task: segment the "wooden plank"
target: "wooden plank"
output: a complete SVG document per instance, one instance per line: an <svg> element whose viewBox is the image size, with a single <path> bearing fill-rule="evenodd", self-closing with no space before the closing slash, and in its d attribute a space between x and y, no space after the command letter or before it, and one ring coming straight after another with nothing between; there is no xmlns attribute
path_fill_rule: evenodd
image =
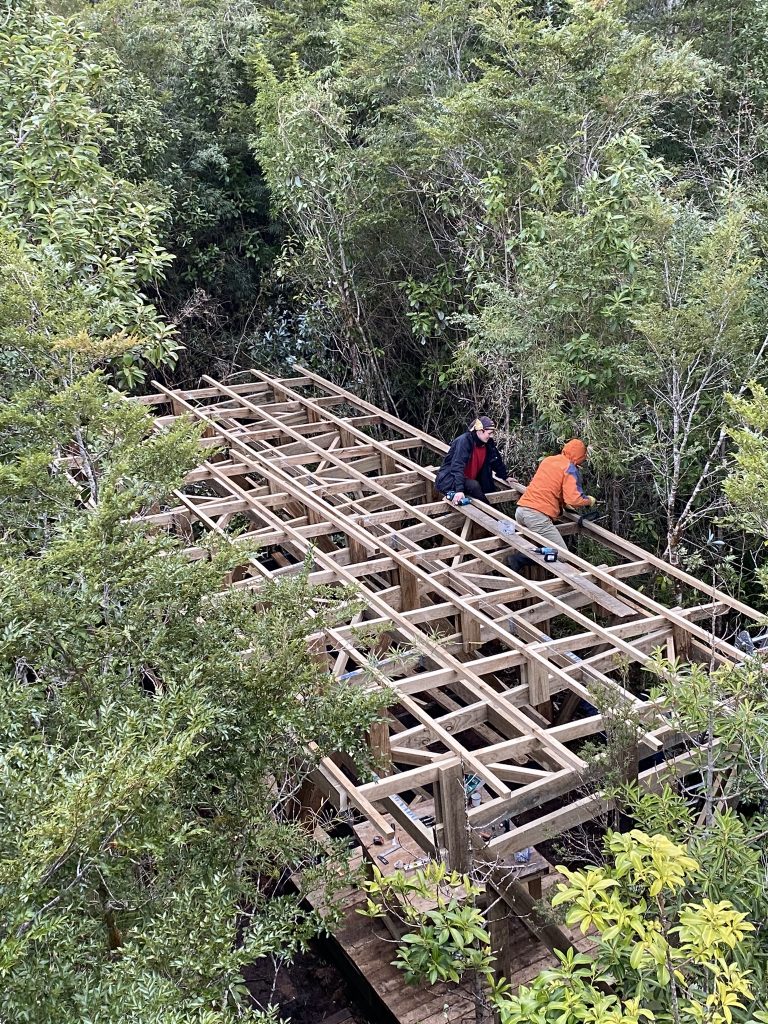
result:
<svg viewBox="0 0 768 1024"><path fill-rule="evenodd" d="M583 776L565 769L558 772L554 772L529 782L505 797L500 797L484 802L478 808L469 808L468 815L471 826L477 828L518 815L538 807L583 785Z"/></svg>
<svg viewBox="0 0 768 1024"><path fill-rule="evenodd" d="M307 506L316 503L330 515L335 515L340 526L348 536L354 536L357 528L349 524L348 518L332 508L328 508L323 500L312 495L301 495L301 499ZM439 646L426 638L420 633L415 633L408 623L407 629L411 637L422 649L426 646L438 662L452 660L445 652L441 652ZM412 568L426 586L430 586L444 596L451 599L452 595L448 589L430 580L429 576L416 566ZM563 747L552 751L553 755L564 763L568 763L582 765L582 760ZM505 638L514 646L524 648L517 638L491 620L487 620L497 633ZM295 493L296 489L291 479L276 466L273 470L275 479L280 479L282 485L291 492ZM486 686L479 677L474 677L471 684L479 687L486 693L486 699L491 702L495 702L495 695L491 689ZM412 564L399 552L393 552L393 558L401 564ZM502 711L514 720L516 716L516 709L506 707ZM370 591L366 590L367 600L371 603L377 603L376 596ZM205 413L190 407L190 411L205 421ZM540 738L547 747L547 742L543 729L540 734ZM396 619L402 629L402 620L398 620L396 613L392 612L392 617ZM250 456L258 462L260 458L257 452ZM476 550L472 544L467 541L467 546L473 550ZM529 655L534 661L537 657L534 653ZM573 682L566 676L568 686ZM343 569L339 566L339 573L343 576ZM227 389L221 384L222 391L226 393ZM269 418L269 414L262 412L265 417ZM473 765L473 771L477 771L477 767ZM219 429L226 435L223 427ZM497 710L502 710L498 704ZM157 384L158 389L163 387ZM417 508L413 512L418 513ZM454 597L453 600L461 600ZM286 431L290 434L288 427ZM607 679L608 684L612 682Z"/></svg>
<svg viewBox="0 0 768 1024"><path fill-rule="evenodd" d="M342 771L329 757L321 759L320 767L324 775L347 794L349 800L357 810L369 820L386 839L394 835L394 830L386 819L346 776Z"/></svg>
<svg viewBox="0 0 768 1024"><path fill-rule="evenodd" d="M757 610L722 591L714 588L709 584L697 579L690 574L611 532L595 523L584 521L580 527L598 539L619 547L622 553L628 557L641 558L666 575L681 582L705 595L707 599L711 599L723 604L756 622L762 621L762 616ZM565 518L577 521L577 516L566 513Z"/></svg>
<svg viewBox="0 0 768 1024"><path fill-rule="evenodd" d="M514 828L509 832L491 839L486 848L490 859L502 854L507 856L550 839L586 821L599 816L613 806L613 801L598 795L591 795L572 802L566 806L542 816L527 824ZM482 852L477 856L483 856Z"/></svg>
<svg viewBox="0 0 768 1024"><path fill-rule="evenodd" d="M529 589L551 603L556 607L560 606L565 612L583 624L593 625L589 619L571 610L565 605L538 588L533 583L529 583ZM632 659L644 663L647 658L647 655L632 649L631 645L625 643L624 641L616 640L615 642L619 648ZM466 549L481 557L484 557L472 542L463 542ZM516 579L520 579L519 575L506 568L495 563L499 571L507 574ZM417 507L412 510L415 517L426 521L427 517L425 517L419 511ZM517 641L506 630L504 638L508 643L511 639L513 647ZM375 490L379 488L374 482L367 478L360 478ZM434 588L438 587L444 593L448 593L432 579L428 582ZM612 686L617 685L611 680L607 678L604 681L605 685ZM294 394L290 392L286 392L290 397L300 400L300 396ZM593 572L596 570L587 563L584 563L588 570ZM223 385L218 385L225 394L228 389ZM261 411L261 415L266 418L270 418L268 413ZM600 635L600 627L594 626L595 631ZM349 537L351 535L350 530L345 527L345 531ZM465 512L473 506L467 506L462 510ZM364 435L360 435L367 441L370 440ZM290 429L286 427L286 432L290 435ZM259 412L258 408L254 407L254 411ZM440 523L435 523L436 526L440 527ZM628 699L633 700L630 694ZM600 593L599 588L594 588ZM535 654L530 656L535 658ZM383 488L381 490L386 494ZM210 380L209 377L204 379ZM309 446L311 442L307 442ZM349 432L354 433L354 431Z"/></svg>
<svg viewBox="0 0 768 1024"><path fill-rule="evenodd" d="M651 561L651 558L645 558L649 554L641 549L634 546L629 547L625 546L625 550L628 552L627 557L641 557L647 561ZM595 531L599 531L601 535L612 538L620 544L620 551L622 538L616 538L615 535L609 535L607 530L604 530L600 527L596 527L595 524L585 523L586 527ZM688 576L687 581L689 585L696 586L700 591L706 588L693 578ZM744 611L754 617L758 617L756 611L741 603L740 610ZM329 381L325 381L321 378L317 378L318 382L323 382L324 386L329 386L330 389L338 391L336 393L343 392L343 389L337 389L335 385L331 385ZM516 481L510 481L511 485L520 492L524 487ZM408 430L408 425L402 423L402 421L397 421L399 427ZM656 558L654 563L664 566L666 564ZM636 592L631 594L634 599L638 597ZM295 395L299 400L301 396ZM663 606L657 606L658 610ZM647 599L644 603L647 605ZM730 652L732 657L732 650ZM628 591L628 597L630 592Z"/></svg>
<svg viewBox="0 0 768 1024"><path fill-rule="evenodd" d="M563 580L609 612L619 617L635 617L638 610L608 594L567 563L568 553L563 547L556 562L546 562L536 551L533 543L522 539L519 534L510 532L508 522L500 522L475 505L461 507L465 516L491 533L500 537L512 548L522 553L547 572Z"/></svg>
<svg viewBox="0 0 768 1024"><path fill-rule="evenodd" d="M601 794L595 794L580 799L524 825L514 828L511 832L491 839L480 856L495 857L501 854L508 855L530 846L534 846L592 818L597 817L613 807L614 801ZM690 751L679 755L663 764L644 771L638 777L639 785L653 791L658 789L671 777L675 779L695 767L697 751Z"/></svg>
<svg viewBox="0 0 768 1024"><path fill-rule="evenodd" d="M378 802L389 796L400 794L436 781L438 777L438 765L432 763L373 782L362 784L357 787L358 793L372 802ZM458 757L452 760L455 764L459 763ZM446 765L452 762L446 760Z"/></svg>

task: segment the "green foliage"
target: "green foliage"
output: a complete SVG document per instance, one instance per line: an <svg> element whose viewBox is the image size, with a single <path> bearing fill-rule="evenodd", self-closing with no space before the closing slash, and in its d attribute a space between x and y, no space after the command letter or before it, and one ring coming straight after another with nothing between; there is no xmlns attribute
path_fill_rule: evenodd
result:
<svg viewBox="0 0 768 1024"><path fill-rule="evenodd" d="M42 1024L89 1020L163 1024L258 1019L242 984L241 967L262 956L292 957L324 924L321 914L306 910L298 897L280 893L284 872L306 868L305 884L332 897L344 880L345 854L339 845L329 858L295 818L295 794L321 757L338 749L362 756L364 730L380 715L381 699L352 684L330 682L307 654L305 635L345 618L355 606L352 593L311 588L303 577L253 593L224 589L229 571L252 555L233 542L210 545L210 556L191 563L173 538L148 519L203 456L196 427L182 423L157 433L143 406L129 404L96 373L69 376L44 362L35 384L18 390L5 377L0 436L0 670L5 688L0 717L0 974L0 1017Z"/></svg>
<svg viewBox="0 0 768 1024"><path fill-rule="evenodd" d="M667 554L675 560L681 541L694 524L717 513L723 474L721 423L726 413L724 393L761 367L761 327L765 320L764 287L752 214L738 195L724 192L718 218L696 211L668 187L668 175L635 139L623 138L606 146L605 164L573 192L564 185L542 210L529 210L530 226L523 232L519 267L515 289L494 293L492 300L470 324L474 331L467 345L492 388L498 389L497 377L510 382L505 364L515 362L519 381L511 380L511 393L520 388L559 438L575 432L590 437L596 452L594 463L606 473L650 480L650 490L639 490L634 482L626 496L646 509L651 502L665 528ZM542 169L542 195L546 193L547 165Z"/></svg>
<svg viewBox="0 0 768 1024"><path fill-rule="evenodd" d="M761 922L766 918L766 896L762 847L766 823L763 815L743 816L731 809L714 809L711 820L702 827L698 822L698 793L686 797L665 786L660 793L646 793L630 787L622 795L622 804L627 814L631 814L641 828L664 833L686 846L700 867L699 884L708 898L716 902L728 900L751 921ZM766 964L768 960L765 930L759 925L753 939L750 965L755 973L755 987L757 991L766 991Z"/></svg>
<svg viewBox="0 0 768 1024"><path fill-rule="evenodd" d="M399 0L269 0L190 0L170 5L154 0L47 0L55 12L79 19L46 18L42 3L23 0L10 23L6 163L20 180L6 199L14 228L40 239L54 231L66 256L35 248L63 282L74 264L85 277L87 305L100 296L91 334L122 339L123 382L140 383L147 366L130 351L142 345L151 365L173 358L174 340L137 289L157 288L159 308L185 329L186 353L177 372L190 379L216 361L232 364L305 361L447 433L464 419L465 406L493 406L508 430L515 473L525 480L543 451L581 431L595 448L596 487L613 496L613 525L679 560L692 555L712 519L722 513L724 391L740 392L746 379L762 380L765 327L765 62L758 41L766 4L732 3L725 13L709 0L663 5L643 0L521 5L449 0L412 6ZM13 163L26 100L48 79L71 83L40 115L27 141L34 174ZM52 186L42 168L53 160L61 162ZM54 226L38 203L56 207Z"/></svg>
<svg viewBox="0 0 768 1024"><path fill-rule="evenodd" d="M596 1021L617 1024L645 1021L708 1021L719 1024L748 1019L747 1013L756 1009L749 971L741 963L755 927L727 901L714 902L706 896L691 898L689 891L697 882L701 868L685 849L664 837L635 830L626 835L610 833L606 841L612 864L576 872L560 867L568 882L559 886L552 904L567 906L566 922L596 934L597 946L594 956L559 954L560 965L539 975L531 986L521 986L516 996L505 996L499 1011L503 1024Z"/></svg>
<svg viewBox="0 0 768 1024"><path fill-rule="evenodd" d="M334 30L342 5L336 0L271 0L261 6L259 12L264 26L263 44L269 60L286 72L298 67L305 71L317 71L332 61L337 50Z"/></svg>
<svg viewBox="0 0 768 1024"><path fill-rule="evenodd" d="M185 331L185 347L180 369L189 378L210 371L215 355L229 359L245 325L258 323L260 297L273 298L265 278L272 266L275 225L271 223L265 181L250 149L252 89L247 68L249 51L260 37L267 11L253 0L191 0L170 4L155 0L103 0L99 3L69 2L93 34L93 43L100 60L120 67L120 73L100 100L121 145L102 150L109 168L161 197L166 214L162 225L163 243L174 257L159 288L162 309Z"/></svg>
<svg viewBox="0 0 768 1024"><path fill-rule="evenodd" d="M364 915L375 918L389 914L408 928L394 962L410 980L459 981L469 967L480 974L487 984L490 1004L503 1024L583 1024L639 1024L643 1021L706 1022L730 1024L735 1020L761 1019L760 1001L755 999L748 962L754 925L726 899L714 901L700 884L705 873L686 848L661 834L650 835L636 828L626 835L610 832L605 841L610 864L576 871L558 867L567 880L559 885L551 905L566 907L566 922L595 937L596 947L592 955L558 952L559 967L543 971L530 986L522 985L514 996L506 979L492 979L493 954L479 913L472 901L480 891L467 876L447 873L443 865L432 864L409 879L401 870L386 879L374 868L374 878L364 885L370 897Z"/></svg>
<svg viewBox="0 0 768 1024"><path fill-rule="evenodd" d="M411 359L415 340L439 366L459 338L448 314L482 305L489 284L509 286L519 271L521 242L537 227L523 222L528 207L537 203L542 181L539 164L560 162L546 171L557 191L573 176L584 182L601 164L604 150L646 124L657 105L702 83L707 67L687 48L668 50L646 36L625 31L620 4L569 4L558 23L538 19L536 12L489 3L470 5L456 2L413 6L356 0L337 22L338 58L321 72L281 59L268 30L264 45L265 58L258 66L260 136L256 142L279 207L293 229L283 264L286 273L306 292L306 303L333 301L320 268L342 262L335 291L355 296L354 316L340 316L324 326L338 344L348 344L361 325L375 334L385 309L390 337L393 309L400 315L394 351ZM435 288L452 299L449 308L433 299ZM608 268L615 253L606 246L603 262ZM401 333L408 323L415 338Z"/></svg>
<svg viewBox="0 0 768 1024"><path fill-rule="evenodd" d="M756 382L751 383L751 398L731 398L729 403L732 412L738 419L739 426L730 431L730 435L736 446L733 469L725 483L725 491L733 509L733 514L738 524L744 529L758 536L764 541L768 541L768 391ZM768 577L764 582L768 589Z"/></svg>
<svg viewBox="0 0 768 1024"><path fill-rule="evenodd" d="M620 806L644 828L665 833L686 846L700 866L700 890L715 903L726 899L753 921L763 922L768 911L763 845L766 823L763 811L768 778L765 761L768 738L768 710L765 663L759 655L748 657L738 666L724 665L712 669L698 665L683 666L665 661L659 654L655 662L660 683L654 696L660 701L672 729L689 737L691 771L679 793L665 787L660 794L639 794L632 786L620 793ZM768 948L765 928L758 928L749 960L757 991L765 991L768 966Z"/></svg>
<svg viewBox="0 0 768 1024"><path fill-rule="evenodd" d="M543 450L576 432L588 436L596 452L593 466L616 499L615 521L653 545L659 537L673 562L722 508L724 392L763 372L761 350L766 318L763 266L765 189L724 159L701 158L697 148L713 91L720 86L717 46L706 46L707 58L664 26L684 15L617 3L571 2L552 7L450 2L414 5L355 0L336 13L331 6L321 40L309 30L317 26L317 6L287 5L269 16L253 65L258 92L255 146L266 172L276 210L290 227L277 270L298 297L312 354L383 400L401 401L422 419L425 402L447 431L465 405L495 407L509 424L516 473L525 480ZM311 33L294 48L276 24L285 16ZM740 135L729 144L741 161Z"/></svg>
<svg viewBox="0 0 768 1024"><path fill-rule="evenodd" d="M53 16L33 0L22 0L10 7L0 34L0 82L5 100L0 117L3 141L0 145L0 228L16 237L26 257L41 264L60 284L72 282L90 316L92 333L103 338L122 333L132 340L123 363L123 377L130 386L144 377L138 357L154 365L173 363L178 347L174 334L140 290L162 277L170 258L159 242L159 229L165 211L156 190L141 187L108 171L101 158L103 146L119 150L122 143L97 103L118 74L117 69L93 59L92 40L78 23Z"/></svg>
<svg viewBox="0 0 768 1024"><path fill-rule="evenodd" d="M387 176L376 158L357 145L355 127L336 87L326 82L316 82L299 73L287 83L279 83L271 66L263 57L257 63L260 85L256 110L260 132L254 142L275 203L289 225L291 231L276 266L277 276L287 278L298 291L309 310L310 329L318 338L333 339L340 348L342 358L356 379L374 383L386 393L387 385L381 362L384 354L367 315L368 285L357 272L361 263L368 263L377 239L397 220L397 208L387 209ZM381 265L376 273L388 273Z"/></svg>
<svg viewBox="0 0 768 1024"><path fill-rule="evenodd" d="M661 681L655 694L665 706L667 715L685 735L702 735L701 747L692 751L692 764L700 770L709 772L711 776L722 773L725 794L738 793L740 799L761 801L768 781L764 760L768 742L768 701L766 697L766 666L760 657L749 658L737 667L727 664L712 669L698 664L682 665L668 662L657 652L652 664Z"/></svg>
<svg viewBox="0 0 768 1024"><path fill-rule="evenodd" d="M394 965L404 972L407 982L414 983L425 980L430 984L441 982L459 982L468 970L489 974L493 958L490 949L490 937L485 929L482 911L474 904L474 899L481 891L468 876L448 871L443 863L431 862L423 868L418 868L410 875L399 869L385 878L375 865L372 879L364 882L363 887L368 896L366 908L359 908L358 913L371 918L391 916L400 921L408 931L402 939ZM432 909L424 909L425 904L435 904Z"/></svg>

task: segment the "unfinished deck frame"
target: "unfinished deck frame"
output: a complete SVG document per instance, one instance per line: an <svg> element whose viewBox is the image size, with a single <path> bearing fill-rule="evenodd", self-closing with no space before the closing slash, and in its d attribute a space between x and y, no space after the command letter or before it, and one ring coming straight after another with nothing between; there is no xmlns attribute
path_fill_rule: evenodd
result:
<svg viewBox="0 0 768 1024"><path fill-rule="evenodd" d="M190 474L174 505L147 518L183 536L190 559L206 555L196 541L206 529L229 536L234 524L248 524L239 542L260 549L233 573L232 586L258 589L265 580L290 577L311 561L311 583L356 586L365 604L362 616L309 637L310 650L334 676L394 691L386 723L369 737L381 765L378 781L361 782L353 764L324 760L315 780L337 807L354 807L387 839L397 822L429 855L445 854L452 866L465 867L470 852L502 866L513 854L603 813L610 805L599 795L583 796L586 764L577 751L580 740L601 738L605 722L594 708L596 687L619 693L643 720L636 759L665 752L664 762L637 772L642 785L655 786L666 774L685 775L693 760L656 706L637 698L624 687L627 664L645 664L655 647L683 660L737 662L742 655L711 629L724 612L757 621L758 612L594 524L568 525L565 533L586 532L610 553L610 563L593 564L571 551L546 564L534 552L535 535L512 525L510 503L522 487L514 481L503 482L489 505L450 506L434 492L434 475L447 446L306 369L297 368L297 376L278 379L256 371L250 380L230 386L205 377L206 386L189 392L157 386L160 393L140 400L151 407L159 430L181 415L200 422L214 455ZM652 599L635 585L650 573L664 573L695 598L693 606L669 608ZM437 810L435 827L425 825L405 802L419 791L431 793ZM534 580L507 568L504 559L512 551L524 551L536 564ZM467 809L465 779L472 774L482 783L482 803ZM382 630L373 652L358 641L361 625Z"/></svg>

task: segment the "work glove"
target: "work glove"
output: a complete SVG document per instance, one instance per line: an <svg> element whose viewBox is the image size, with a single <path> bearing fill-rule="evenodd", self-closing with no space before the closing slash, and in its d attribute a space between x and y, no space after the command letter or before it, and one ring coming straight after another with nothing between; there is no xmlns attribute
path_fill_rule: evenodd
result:
<svg viewBox="0 0 768 1024"><path fill-rule="evenodd" d="M596 504L597 500L594 496L588 495L587 497L587 501L590 508L594 506Z"/></svg>

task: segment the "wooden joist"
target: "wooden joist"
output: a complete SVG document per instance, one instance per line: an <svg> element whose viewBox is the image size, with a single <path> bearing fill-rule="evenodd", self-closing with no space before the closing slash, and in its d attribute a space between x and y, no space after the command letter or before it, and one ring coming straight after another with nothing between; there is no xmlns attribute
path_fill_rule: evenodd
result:
<svg viewBox="0 0 768 1024"><path fill-rule="evenodd" d="M311 636L310 647L337 681L382 689L391 703L388 736L384 722L371 732L370 741L391 774L374 781L356 777L354 766L323 760L315 775L327 797L369 819L384 834L388 814L424 848L435 852L430 830L402 807L404 798L427 787L442 808L441 835L452 835L452 859L464 863L456 842L464 825L475 832L495 821L526 815L531 820L488 842L488 855L504 856L597 815L609 806L603 796L581 796L586 766L577 747L585 737L600 740L606 725L598 707L605 691L643 721L639 742L646 754L680 742L655 705L642 699L626 683L626 666L647 664L654 647L674 643L676 652L693 656L711 648L720 664L736 661L739 652L707 629L707 620L727 609L756 620L758 613L599 527L584 524L592 537L620 556L616 565L594 564L565 549L556 563L546 563L535 553L530 532L512 525L506 504L521 487L512 480L486 504L456 508L434 498L434 475L447 445L308 370L299 367L294 377L278 378L255 372L253 380L231 386L206 378L203 388L191 391L165 389L143 402L156 413L158 431L180 415L199 421L216 454L190 473L171 506L148 517L154 529L178 529L192 557L204 557L198 536L208 530L230 538L233 521L245 516L250 526L243 542L262 546L258 557L244 557L231 585L252 588L299 573L309 561L309 583L356 587L364 606L363 616ZM650 568L662 570L699 595L691 608L667 608L631 583ZM537 563L539 579L529 579L505 565L505 556L516 549ZM385 631L377 658L358 640L362 629ZM481 804L466 809L462 779L475 779ZM691 761L674 761L674 770L684 772Z"/></svg>

